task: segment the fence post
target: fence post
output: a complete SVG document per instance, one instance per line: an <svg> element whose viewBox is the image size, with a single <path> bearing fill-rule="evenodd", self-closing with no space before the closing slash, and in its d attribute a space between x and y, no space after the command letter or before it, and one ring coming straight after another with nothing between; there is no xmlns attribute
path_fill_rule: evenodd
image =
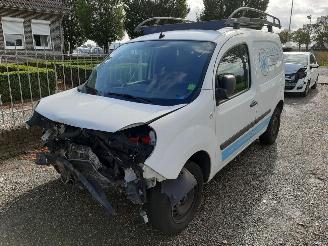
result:
<svg viewBox="0 0 328 246"><path fill-rule="evenodd" d="M5 51L5 59L7 75L7 79L9 88L10 106L11 110L12 118L13 127L14 126L17 124L15 122L14 107L12 94L11 85L9 71L8 63L8 59L6 53L6 49Z"/></svg>
<svg viewBox="0 0 328 246"><path fill-rule="evenodd" d="M18 63L17 47L15 42L15 59L17 68L18 84L19 82L20 98L21 100L22 114L25 119L25 117L24 102L22 88L21 81L21 77L19 72Z"/></svg>
<svg viewBox="0 0 328 246"><path fill-rule="evenodd" d="M38 55L37 50L35 55L36 57L37 73L38 80L39 92L39 97L41 101L42 98L41 84L40 79L39 66Z"/></svg>
<svg viewBox="0 0 328 246"><path fill-rule="evenodd" d="M1 99L2 95L0 93L0 109L2 118L2 122L3 124L2 125L6 124L5 123L5 121L3 109L2 97Z"/></svg>
<svg viewBox="0 0 328 246"><path fill-rule="evenodd" d="M71 80L72 88L74 88L73 78L72 65L71 55L71 51L70 42L69 44L69 53L70 67L70 74Z"/></svg>
<svg viewBox="0 0 328 246"><path fill-rule="evenodd" d="M62 70L63 76L64 90L66 90L66 83L65 79L66 81L65 70L65 55L63 52L62 57Z"/></svg>
<svg viewBox="0 0 328 246"><path fill-rule="evenodd" d="M34 109L33 100L33 95L31 81L31 77L30 72L27 73L28 79L30 93L31 107L32 111ZM26 44L25 46L25 53L26 61L26 65L29 66L28 56L27 53Z"/></svg>
<svg viewBox="0 0 328 246"><path fill-rule="evenodd" d="M47 84L48 90L48 94L50 97L51 92L50 94L50 85L49 80L48 65L47 57L45 47L44 45L44 59L46 71Z"/></svg>
<svg viewBox="0 0 328 246"><path fill-rule="evenodd" d="M53 42L52 45L53 56L54 64L53 62L54 66L54 71L55 79L56 93L58 92L58 80L57 71L56 60L56 56Z"/></svg>

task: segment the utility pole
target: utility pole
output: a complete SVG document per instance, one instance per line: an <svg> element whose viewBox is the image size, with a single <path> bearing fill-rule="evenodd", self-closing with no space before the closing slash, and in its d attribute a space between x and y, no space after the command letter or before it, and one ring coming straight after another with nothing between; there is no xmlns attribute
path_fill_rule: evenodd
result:
<svg viewBox="0 0 328 246"><path fill-rule="evenodd" d="M291 30L291 23L293 11L293 0L292 1L292 2L290 14L289 28L289 33Z"/></svg>

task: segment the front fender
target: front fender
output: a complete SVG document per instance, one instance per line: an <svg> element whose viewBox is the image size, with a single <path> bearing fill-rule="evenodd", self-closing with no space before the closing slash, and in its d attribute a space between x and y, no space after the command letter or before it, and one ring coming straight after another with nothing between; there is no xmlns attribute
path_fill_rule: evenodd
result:
<svg viewBox="0 0 328 246"><path fill-rule="evenodd" d="M167 179L176 179L183 167L191 156L195 153L202 150L207 152L209 155L211 160L215 160L215 151L217 144L214 121L212 116L214 108L213 94L212 90L204 90L195 101L183 108L156 121L151 124L151 127L156 131L157 137L157 141L156 146L151 156L146 160L145 164Z"/></svg>

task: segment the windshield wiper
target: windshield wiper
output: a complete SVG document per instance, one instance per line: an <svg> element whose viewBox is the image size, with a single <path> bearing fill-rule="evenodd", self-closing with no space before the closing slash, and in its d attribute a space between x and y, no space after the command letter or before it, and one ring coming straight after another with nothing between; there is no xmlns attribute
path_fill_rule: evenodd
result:
<svg viewBox="0 0 328 246"><path fill-rule="evenodd" d="M82 84L82 85L78 87L78 91L88 93L90 93L94 95L100 95L99 91L96 89L86 84Z"/></svg>
<svg viewBox="0 0 328 246"><path fill-rule="evenodd" d="M134 96L129 94L125 94L110 92L109 92L104 95L106 96L115 96L124 98L133 100L134 101L146 103L152 103L152 100L146 98Z"/></svg>

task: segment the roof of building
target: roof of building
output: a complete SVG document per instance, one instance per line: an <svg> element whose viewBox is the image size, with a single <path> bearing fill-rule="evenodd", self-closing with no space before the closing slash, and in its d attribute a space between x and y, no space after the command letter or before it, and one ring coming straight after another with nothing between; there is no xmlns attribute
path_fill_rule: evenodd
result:
<svg viewBox="0 0 328 246"><path fill-rule="evenodd" d="M0 8L17 9L21 10L25 10L37 12L42 12L58 14L62 14L66 12L66 8L65 5L64 0L0 0Z"/></svg>

